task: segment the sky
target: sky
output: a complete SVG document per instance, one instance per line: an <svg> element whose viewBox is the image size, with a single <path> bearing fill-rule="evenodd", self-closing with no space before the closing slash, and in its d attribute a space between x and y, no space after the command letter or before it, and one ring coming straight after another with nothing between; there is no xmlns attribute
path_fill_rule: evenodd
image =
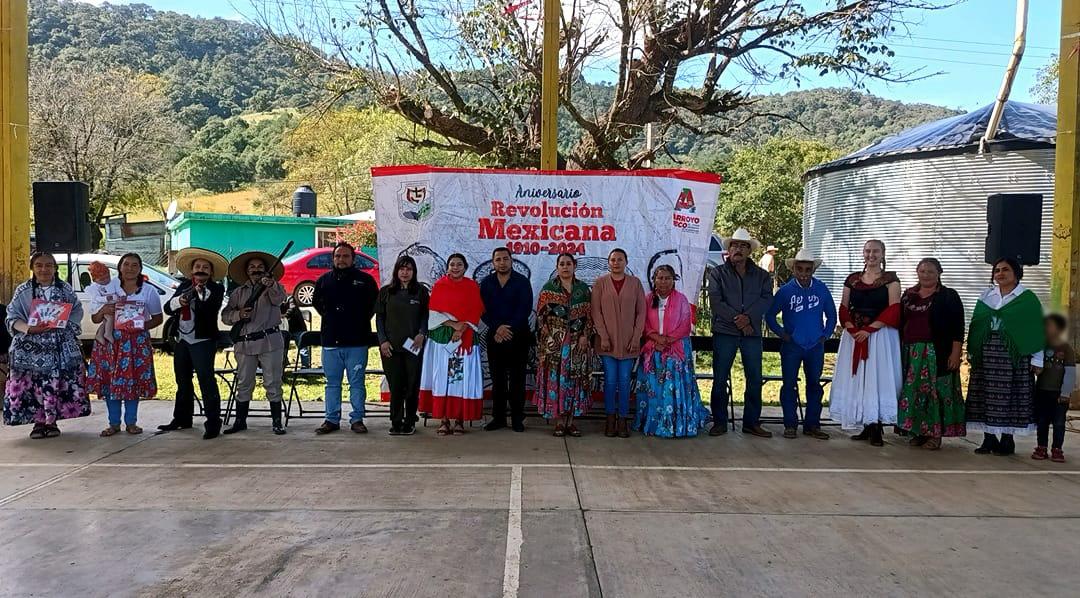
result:
<svg viewBox="0 0 1080 598"><path fill-rule="evenodd" d="M922 80L904 84L868 83L867 90L875 95L907 102L923 102L969 111L992 102L999 89L1012 46L1015 21L1015 2L1011 0L967 0L949 8L912 15L913 22L905 35L895 38L890 44L896 56L892 62L899 70L941 74ZM1070 0L1030 0L1027 43L1027 48L1013 87L1011 100L1032 101L1029 89L1035 82L1038 69L1046 64L1059 45L1061 2ZM244 19L243 15L252 13L251 0L141 0L155 9L175 11L205 17ZM800 87L848 87L851 83L843 77L809 75ZM791 83L783 82L753 89L758 93L778 93L798 88ZM733 71L723 83L729 86L739 82L739 72ZM132 3L128 0L111 0L113 4ZM103 0L79 0L101 5Z"/></svg>

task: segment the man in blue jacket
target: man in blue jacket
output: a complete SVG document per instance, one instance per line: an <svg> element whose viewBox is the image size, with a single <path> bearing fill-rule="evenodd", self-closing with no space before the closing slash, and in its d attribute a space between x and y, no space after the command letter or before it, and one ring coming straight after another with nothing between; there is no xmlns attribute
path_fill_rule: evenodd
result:
<svg viewBox="0 0 1080 598"><path fill-rule="evenodd" d="M782 338L781 357L783 384L780 395L785 427L784 438L796 438L798 425L797 408L797 385L800 366L803 370L807 404L802 434L826 441L830 436L820 430L820 417L822 409L823 390L820 380L824 364L824 342L832 335L837 323L837 315L833 298L825 284L812 276L823 261L801 248L794 258L786 260L787 267L795 276L779 289L765 317L766 323L773 332ZM782 326L776 319L777 313L782 313Z"/></svg>
<svg viewBox="0 0 1080 598"><path fill-rule="evenodd" d="M316 282L312 304L321 317L321 336L323 367L326 379L324 398L325 404L325 421L315 432L320 435L334 432L340 429L343 374L347 374L352 411L350 415L350 429L357 434L368 432L364 422L366 394L365 379L369 348L372 336L371 323L379 288L374 278L355 267L355 249L347 242L339 242L332 253L333 269L321 276Z"/></svg>
<svg viewBox="0 0 1080 598"><path fill-rule="evenodd" d="M712 318L713 348L713 385L711 399L713 425L709 433L711 437L726 434L728 397L727 385L736 354L740 351L745 377L745 386L742 431L757 437L770 438L773 434L760 425L762 378L762 316L772 301L772 280L769 274L749 259L751 252L759 248L760 244L745 228L739 228L732 237L723 239L728 252L727 261L709 272L707 282Z"/></svg>

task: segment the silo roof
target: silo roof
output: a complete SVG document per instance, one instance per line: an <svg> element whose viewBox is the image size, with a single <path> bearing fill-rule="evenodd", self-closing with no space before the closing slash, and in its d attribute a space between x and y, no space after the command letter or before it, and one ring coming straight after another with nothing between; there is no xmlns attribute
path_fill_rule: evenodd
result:
<svg viewBox="0 0 1080 598"><path fill-rule="evenodd" d="M985 132L995 104L991 103L972 112L927 123L885 138L878 142L834 161L816 166L807 171L807 176L863 164L925 156L925 154L963 153L977 150L980 139ZM1056 137L1056 106L1006 101L997 135L991 145L991 150L1053 147Z"/></svg>

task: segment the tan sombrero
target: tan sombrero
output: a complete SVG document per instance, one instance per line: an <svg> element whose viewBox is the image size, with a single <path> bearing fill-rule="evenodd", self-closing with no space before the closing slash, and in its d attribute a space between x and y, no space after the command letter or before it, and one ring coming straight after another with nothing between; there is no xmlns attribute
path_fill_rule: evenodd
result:
<svg viewBox="0 0 1080 598"><path fill-rule="evenodd" d="M181 249L177 254L176 259L176 267L185 277L190 278L193 263L197 260L205 260L212 264L213 271L213 278L217 280L223 279L227 274L229 261L219 253L207 249L191 247Z"/></svg>
<svg viewBox="0 0 1080 598"><path fill-rule="evenodd" d="M785 260L786 266L790 271L793 267L794 263L799 262L813 262L815 270L823 263L823 260L814 256L810 251L805 248L800 248L794 258L789 258Z"/></svg>
<svg viewBox="0 0 1080 598"><path fill-rule="evenodd" d="M248 276L246 270L248 262L252 259L257 258L262 259L267 268L276 261L276 257L268 253L260 251L248 251L237 256L229 263L228 270L229 277L238 284L242 284L248 282ZM278 263L271 275L275 280L280 281L284 274L284 268L282 264Z"/></svg>
<svg viewBox="0 0 1080 598"><path fill-rule="evenodd" d="M759 249L761 244L757 239L753 238L745 228L739 227L732 236L723 238L723 242L725 247L729 246L731 241L740 241L750 243L752 252Z"/></svg>

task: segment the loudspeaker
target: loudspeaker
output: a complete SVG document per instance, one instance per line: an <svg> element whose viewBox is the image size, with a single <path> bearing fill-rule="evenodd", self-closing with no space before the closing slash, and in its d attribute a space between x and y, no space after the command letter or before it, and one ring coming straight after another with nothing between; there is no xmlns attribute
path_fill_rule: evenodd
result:
<svg viewBox="0 0 1080 598"><path fill-rule="evenodd" d="M987 197L987 222L988 226L984 258L988 265L1003 257L1015 258L1023 265L1034 265L1040 262L1040 244L1042 228L1042 218L1043 196L1039 194L997 194Z"/></svg>
<svg viewBox="0 0 1080 598"><path fill-rule="evenodd" d="M91 223L89 217L89 190L87 184L75 181L39 181L32 184L33 193L35 224L35 243L38 250L49 252L83 253L91 251Z"/></svg>

